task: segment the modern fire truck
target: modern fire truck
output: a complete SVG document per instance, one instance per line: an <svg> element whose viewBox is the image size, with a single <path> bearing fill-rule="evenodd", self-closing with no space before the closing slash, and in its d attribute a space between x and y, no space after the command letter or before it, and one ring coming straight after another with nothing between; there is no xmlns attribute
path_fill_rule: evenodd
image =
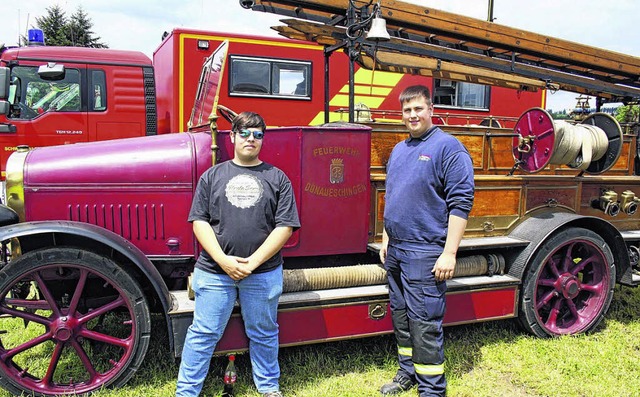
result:
<svg viewBox="0 0 640 397"><path fill-rule="evenodd" d="M293 71L288 80L266 58L234 57L233 42L222 42L204 62L188 123L190 132L39 148L20 147L7 162L7 206L0 206L0 384L9 391L50 395L83 394L102 387L124 385L141 365L152 336L151 313L161 313L167 325L171 350L178 358L193 309L187 282L200 249L186 220L198 178L211 165L233 156L223 118L233 118L234 80L243 94L258 99L279 93L296 101L259 109L268 119L271 111L294 116L305 102L293 88L304 74ZM363 89L357 73L370 67L371 77L403 73L409 82L429 82L441 109L473 94L460 83L481 83L514 89L516 98L536 89L560 89L597 96L599 105L607 101L635 102L640 96L640 59L398 1L326 0L241 1L242 7L289 16L277 30L301 46L304 40L321 43L323 68L313 67L313 79L335 80L331 57L346 51L347 79L323 94L326 106L344 117L339 121L326 116L316 125L269 127L262 158L282 169L292 181L302 225L285 245L285 283L279 311L280 344L287 346L392 333L385 274L376 259L382 228L386 162L394 144L407 136L399 120L397 98L387 104L391 110L358 105ZM535 104L516 118L499 119L487 110L455 124L445 113L435 121L465 144L474 159L476 198L460 250L454 279L448 281L446 325L516 318L527 332L542 337L592 332L605 316L617 284L635 287L640 281L635 271L640 255L638 152L636 131L622 128L611 116L595 113L578 124L559 123ZM237 308L216 351L220 353L243 351L248 347ZM0 109L8 112L9 83L7 69L0 69ZM395 85L372 84L370 92L398 98ZM177 52L191 37L175 34L164 41ZM183 99L186 83L159 82ZM259 67L269 67L270 85L256 85ZM253 71L246 76L232 76L234 60ZM276 89L274 75L287 82L286 95ZM179 77L184 72L179 63L174 69Z"/></svg>
<svg viewBox="0 0 640 397"><path fill-rule="evenodd" d="M337 112L348 105L348 57L341 53L332 57L327 65L331 73L330 83L324 84L325 67L323 46L305 41L183 29L176 29L166 34L153 56L153 62L142 52L107 49L43 46L41 31L32 32L29 47L5 48L0 45L0 66L6 66L11 90L9 114L0 114L0 169L4 180L7 157L20 146L38 147L187 131L203 62L225 40L229 42L229 72L224 77L220 103L234 110L249 107L262 114L268 114L269 125L316 125L328 121L344 120L347 114ZM524 93L521 86L493 87L446 80L442 89L442 111L451 122L478 122L492 115L517 116L528 107L545 105L542 91ZM397 94L412 81L412 76L381 71L376 73L359 67L354 76L358 103L369 109L394 109ZM220 128L230 126L222 119ZM325 109L325 94L330 98Z"/></svg>

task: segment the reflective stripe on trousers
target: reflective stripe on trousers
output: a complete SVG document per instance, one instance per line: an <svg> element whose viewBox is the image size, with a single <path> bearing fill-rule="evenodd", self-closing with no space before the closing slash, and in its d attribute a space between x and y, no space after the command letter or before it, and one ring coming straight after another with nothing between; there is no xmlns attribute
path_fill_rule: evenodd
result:
<svg viewBox="0 0 640 397"><path fill-rule="evenodd" d="M389 280L390 303L395 336L398 342L399 373L417 382L420 396L444 396L446 392L446 381L444 373L444 338L442 326L445 304L446 282L437 282L431 272L440 252L423 252L405 251L389 245L385 265Z"/></svg>

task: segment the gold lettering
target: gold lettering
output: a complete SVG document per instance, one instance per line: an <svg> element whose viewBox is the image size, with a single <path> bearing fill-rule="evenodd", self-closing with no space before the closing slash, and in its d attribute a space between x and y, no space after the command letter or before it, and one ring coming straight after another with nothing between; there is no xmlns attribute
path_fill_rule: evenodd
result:
<svg viewBox="0 0 640 397"><path fill-rule="evenodd" d="M330 155L346 155L354 157L358 157L360 155L360 151L355 148L351 147L337 146L330 146L326 147L318 147L313 149L313 156L318 157Z"/></svg>
<svg viewBox="0 0 640 397"><path fill-rule="evenodd" d="M305 186L304 191L317 196L335 198L346 198L358 195L366 191L366 186L363 184L357 184L349 187L341 188L330 188L322 187L312 183L308 182Z"/></svg>

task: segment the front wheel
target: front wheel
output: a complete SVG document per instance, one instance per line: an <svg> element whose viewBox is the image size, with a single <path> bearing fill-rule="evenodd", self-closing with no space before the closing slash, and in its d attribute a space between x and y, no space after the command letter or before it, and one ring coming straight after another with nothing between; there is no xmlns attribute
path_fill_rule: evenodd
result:
<svg viewBox="0 0 640 397"><path fill-rule="evenodd" d="M608 309L613 296L616 273L612 252L604 240L598 235L590 230L579 228L569 228L556 234L544 242L531 261L524 277L519 319L523 327L533 334L541 337L576 334L591 331L600 323Z"/></svg>
<svg viewBox="0 0 640 397"><path fill-rule="evenodd" d="M149 343L150 333L150 316L147 302L140 287L132 277L110 259L84 250L72 248L50 248L27 253L9 264L0 271L0 385L13 393L45 396L87 393L105 386L122 386L131 377L142 362Z"/></svg>

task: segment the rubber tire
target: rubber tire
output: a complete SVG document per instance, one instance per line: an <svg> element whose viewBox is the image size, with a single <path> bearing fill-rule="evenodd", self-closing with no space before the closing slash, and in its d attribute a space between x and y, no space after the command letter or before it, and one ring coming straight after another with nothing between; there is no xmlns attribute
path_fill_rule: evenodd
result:
<svg viewBox="0 0 640 397"><path fill-rule="evenodd" d="M613 295L616 276L615 264L611 250L604 240L597 234L587 229L574 227L565 229L553 235L540 246L529 263L527 271L524 276L522 296L521 296L518 320L523 328L530 333L539 337L545 337L585 333L594 330L603 319L610 305ZM573 243L579 244L578 249L584 248L590 250L593 256L600 259L599 263L594 261L594 266L600 271L603 284L601 288L601 294L592 296L589 301L590 307L583 306L577 296L574 303L578 302L580 308L586 307L587 319L584 324L564 329L551 329L545 323L536 307L536 292L540 292L538 288L541 276L552 281L555 276L547 277L549 273L544 273L552 256L564 248L568 248ZM590 275L586 274L586 278L577 283L588 284ZM562 285L562 277L557 277L555 281ZM540 285L546 291L552 288ZM581 255L572 256L572 259L576 259ZM562 289L557 289L558 293L562 293ZM563 301L568 302L569 298ZM556 295L555 299L559 299Z"/></svg>
<svg viewBox="0 0 640 397"><path fill-rule="evenodd" d="M86 269L102 278L118 288L120 296L124 298L130 310L129 314L135 322L135 328L130 356L117 371L90 387L82 387L76 392L81 395L103 387L121 387L131 378L142 363L149 345L151 334L151 323L148 303L138 283L125 271L110 259L82 249L63 247L58 247L39 250L27 253L16 259L0 270L0 305L4 305L4 301L10 287L25 275L43 267L54 265L61 267L79 268ZM76 395L75 391L71 390L62 392L43 389L33 390L27 389L15 380L16 373L7 372L4 363L0 363L0 385L15 395L25 394L39 396ZM72 297L77 283L67 281L64 286L69 285L69 292ZM0 345L0 352L4 353L4 346Z"/></svg>

